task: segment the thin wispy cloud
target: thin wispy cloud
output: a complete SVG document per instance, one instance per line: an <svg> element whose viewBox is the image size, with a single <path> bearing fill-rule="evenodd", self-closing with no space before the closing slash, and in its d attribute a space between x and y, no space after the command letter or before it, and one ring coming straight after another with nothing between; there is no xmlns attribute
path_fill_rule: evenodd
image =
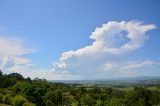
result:
<svg viewBox="0 0 160 106"><path fill-rule="evenodd" d="M20 39L14 39L6 37L2 36L4 37L0 37L0 62L1 60L0 69L2 69L5 73L8 72L14 72L14 71L16 72L17 71L18 73L19 69L17 70L12 70L14 66L15 67L16 67L20 65L25 65L29 63L30 63L31 60L30 59L25 57L26 54L29 54L34 52L35 50L36 49L27 48Z"/></svg>

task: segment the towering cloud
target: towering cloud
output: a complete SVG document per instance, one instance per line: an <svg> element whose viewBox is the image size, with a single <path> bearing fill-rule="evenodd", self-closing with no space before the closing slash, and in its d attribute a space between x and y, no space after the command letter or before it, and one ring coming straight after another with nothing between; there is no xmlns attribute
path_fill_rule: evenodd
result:
<svg viewBox="0 0 160 106"><path fill-rule="evenodd" d="M117 70L121 67L118 65L124 66L128 64L122 61L123 57L123 56L132 52L142 47L147 39L150 37L146 35L146 32L156 28L156 26L152 24L146 25L140 22L136 21L131 21L127 22L123 21L119 22L113 21L111 21L107 23L102 25L102 27L96 28L89 38L95 40L92 44L74 51L69 51L62 53L62 54L58 62L54 64L54 72L63 73L69 73L73 75L80 75L82 79L83 77L87 78L89 74L90 75L91 75L95 78L105 77L105 75L112 75L113 77L118 73Z"/></svg>

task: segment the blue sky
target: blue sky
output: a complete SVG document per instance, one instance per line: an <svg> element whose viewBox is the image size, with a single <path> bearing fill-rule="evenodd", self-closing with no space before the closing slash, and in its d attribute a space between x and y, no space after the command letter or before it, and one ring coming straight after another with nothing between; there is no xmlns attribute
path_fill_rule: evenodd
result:
<svg viewBox="0 0 160 106"><path fill-rule="evenodd" d="M5 73L16 72L22 73L24 76L37 77L51 79L103 79L111 77L122 77L145 76L160 76L160 55L159 43L160 41L160 29L159 31L160 23L160 15L158 11L160 10L160 0L96 0L50 0L1 0L0 3L0 51L0 66L4 71ZM120 54L109 53L110 48L116 45L122 45L128 42L128 38L123 36L123 40L121 41L121 37L115 38L118 39L107 37L106 39L107 34L102 34L105 38L105 42L114 41L105 45L107 50L97 49L96 53L90 52L94 49L83 50L87 46L92 46L95 48L100 46L94 46L92 45L94 41L98 41L102 39L94 36L102 36L99 34L94 34L91 32L96 32L96 28L98 27L105 32L110 21L113 26L115 20L117 25L124 21L123 25L127 27L125 31L131 28L126 26L130 23L132 27L136 24L141 24L136 27L141 26L153 25L142 34L136 36L142 35L142 38L137 38L146 40L138 40L138 47L136 47L132 50L125 50L126 53ZM61 54L64 54L71 57L64 59L60 59L65 57ZM122 70L118 71L120 66L116 65L121 63ZM90 78L86 77L89 73L92 77ZM107 69L102 69L102 66L107 67ZM106 27L103 27L102 24L106 24ZM119 32L118 34L128 34ZM93 36L92 40L88 37ZM117 48L117 52L121 52ZM87 59L86 56L86 51L87 53ZM119 28L114 30L119 30Z"/></svg>

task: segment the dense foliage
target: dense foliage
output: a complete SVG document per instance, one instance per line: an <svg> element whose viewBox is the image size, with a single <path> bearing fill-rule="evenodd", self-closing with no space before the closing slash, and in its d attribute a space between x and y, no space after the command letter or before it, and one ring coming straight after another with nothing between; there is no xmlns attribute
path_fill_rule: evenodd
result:
<svg viewBox="0 0 160 106"><path fill-rule="evenodd" d="M3 75L1 71L0 72L0 103L8 104L14 106L147 106L160 105L160 91L156 90L150 90L146 88L148 87L134 87L134 89L128 90L121 90L117 88L92 86L92 87L77 86L73 84L69 84L55 83L48 82L44 79L40 79L36 78L33 81L29 78L23 78L23 76L17 73L12 73L8 75Z"/></svg>

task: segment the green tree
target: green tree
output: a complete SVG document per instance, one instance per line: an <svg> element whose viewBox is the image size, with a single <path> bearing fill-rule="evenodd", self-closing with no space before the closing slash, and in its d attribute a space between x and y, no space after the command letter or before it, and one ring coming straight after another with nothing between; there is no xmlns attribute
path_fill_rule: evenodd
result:
<svg viewBox="0 0 160 106"><path fill-rule="evenodd" d="M112 99L111 97L110 103L109 101L108 106L124 106L123 101L123 99L121 98L113 97ZM137 104L137 106L138 106L138 105Z"/></svg>
<svg viewBox="0 0 160 106"><path fill-rule="evenodd" d="M2 76L2 71L0 69L0 76Z"/></svg>
<svg viewBox="0 0 160 106"><path fill-rule="evenodd" d="M40 91L39 88L37 86L29 84L29 85L23 88L21 92L23 95L26 95L26 98L34 103L35 103L40 106L43 105L43 101L41 96L44 96L39 93L41 93L41 89Z"/></svg>
<svg viewBox="0 0 160 106"><path fill-rule="evenodd" d="M27 77L26 80L28 83L32 83L32 79L31 81L30 77Z"/></svg>
<svg viewBox="0 0 160 106"><path fill-rule="evenodd" d="M48 99L49 100L55 104L55 105L62 104L62 91L61 93L60 89L58 89L54 91L52 90L49 91L45 94L44 99L45 97L45 101L46 103Z"/></svg>
<svg viewBox="0 0 160 106"><path fill-rule="evenodd" d="M97 106L102 106L103 102L99 99L98 98L96 105Z"/></svg>
<svg viewBox="0 0 160 106"><path fill-rule="evenodd" d="M91 106L97 102L88 94L87 94L81 97L81 105L86 105Z"/></svg>
<svg viewBox="0 0 160 106"><path fill-rule="evenodd" d="M16 78L18 80L24 80L23 76L20 74L16 73L12 73L7 76L10 78Z"/></svg>
<svg viewBox="0 0 160 106"><path fill-rule="evenodd" d="M30 86L30 84L26 82L19 82L15 84L12 88L13 89L11 89L14 95L18 94L22 94L23 93L23 89L27 87L28 86Z"/></svg>
<svg viewBox="0 0 160 106"><path fill-rule="evenodd" d="M78 106L78 101L75 101L71 103L71 106Z"/></svg>
<svg viewBox="0 0 160 106"><path fill-rule="evenodd" d="M152 95L150 97L152 104L156 105L160 105L160 91L153 90L151 91Z"/></svg>
<svg viewBox="0 0 160 106"><path fill-rule="evenodd" d="M125 101L126 105L135 106L139 105L140 106L151 106L152 105L151 102L150 98L151 94L152 93L148 90L144 88L140 87L135 87L134 90L132 90L128 92L127 93L125 97Z"/></svg>

